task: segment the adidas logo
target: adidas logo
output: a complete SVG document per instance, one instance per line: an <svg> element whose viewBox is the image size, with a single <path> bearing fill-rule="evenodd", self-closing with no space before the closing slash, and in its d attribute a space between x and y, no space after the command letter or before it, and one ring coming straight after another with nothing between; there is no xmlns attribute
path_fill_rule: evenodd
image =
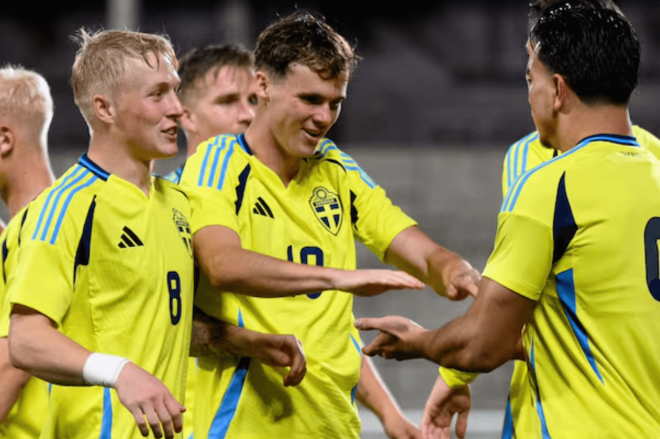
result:
<svg viewBox="0 0 660 439"><path fill-rule="evenodd" d="M121 238L122 242L121 240L118 245L121 249L129 247L143 246L144 244L132 230L125 226Z"/></svg>
<svg viewBox="0 0 660 439"><path fill-rule="evenodd" d="M266 202L260 197L258 197L258 201L255 203L255 207L253 209L253 213L264 216L272 218L274 218L273 214L270 208Z"/></svg>

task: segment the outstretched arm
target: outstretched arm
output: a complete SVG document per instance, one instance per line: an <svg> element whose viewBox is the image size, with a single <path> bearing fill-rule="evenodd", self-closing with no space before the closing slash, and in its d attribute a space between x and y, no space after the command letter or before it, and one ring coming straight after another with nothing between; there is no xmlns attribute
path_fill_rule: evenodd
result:
<svg viewBox="0 0 660 439"><path fill-rule="evenodd" d="M478 292L479 273L466 261L457 254L437 244L421 231L416 225L402 231L394 238L385 255L385 261L412 275L431 287L437 293L453 300L461 300L470 295L475 296Z"/></svg>
<svg viewBox="0 0 660 439"><path fill-rule="evenodd" d="M388 270L342 270L289 262L243 249L239 235L229 228L222 226L207 226L196 232L193 241L196 259L204 273L207 275L212 286L221 290L259 297L280 297L300 295L335 289L363 296L373 296L392 289L422 289L424 285L418 280L403 272Z"/></svg>
<svg viewBox="0 0 660 439"><path fill-rule="evenodd" d="M488 278L483 278L480 285L479 294L467 313L438 330L426 330L403 317L386 317L379 319L359 319L355 324L361 330L376 329L381 331L371 344L362 350L368 355L378 355L388 358L406 359L423 357L443 366L461 370L479 372L489 372L509 360L520 357L520 336L523 325L530 319L535 305L534 301L517 294Z"/></svg>

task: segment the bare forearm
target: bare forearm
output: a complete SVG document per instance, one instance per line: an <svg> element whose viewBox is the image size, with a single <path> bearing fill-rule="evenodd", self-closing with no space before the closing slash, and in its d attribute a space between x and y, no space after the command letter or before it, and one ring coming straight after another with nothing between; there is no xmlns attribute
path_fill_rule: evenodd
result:
<svg viewBox="0 0 660 439"><path fill-rule="evenodd" d="M360 378L356 396L357 400L378 416L381 421L392 414L400 414L400 410L392 396L383 382L369 357L362 355L362 362Z"/></svg>
<svg viewBox="0 0 660 439"><path fill-rule="evenodd" d="M7 338L0 338L0 387L2 390L0 393L0 423L2 423L15 403L18 399L23 389L30 377L30 375L23 371L12 366L9 360L9 355Z"/></svg>
<svg viewBox="0 0 660 439"><path fill-rule="evenodd" d="M282 297L313 293L335 288L335 280L338 270L284 261L254 252L241 249L237 249L224 255L218 255L211 264L206 267L202 264L213 286L224 291L229 291L256 297Z"/></svg>
<svg viewBox="0 0 660 439"><path fill-rule="evenodd" d="M86 361L91 353L78 344L57 331L50 323L49 319L39 314L24 315L20 314L13 314L11 320L11 327L8 338L10 359L13 366L49 382L64 385L84 385L83 370Z"/></svg>
<svg viewBox="0 0 660 439"><path fill-rule="evenodd" d="M193 326L190 356L196 357L217 356L221 356L226 355L234 357L240 357L247 356L245 346L249 341L248 334L249 330L232 325L214 318L206 314L199 309L195 307L193 314Z"/></svg>

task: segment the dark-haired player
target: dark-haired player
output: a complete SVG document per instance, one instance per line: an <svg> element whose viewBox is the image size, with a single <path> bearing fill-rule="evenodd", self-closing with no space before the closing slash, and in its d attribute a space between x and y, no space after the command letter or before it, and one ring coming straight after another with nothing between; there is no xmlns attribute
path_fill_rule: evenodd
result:
<svg viewBox="0 0 660 439"><path fill-rule="evenodd" d="M360 426L355 399L359 399L381 418L388 435L393 438L420 438L420 431L407 422L367 361L362 360L358 333L353 326L352 294L375 295L389 289L422 288L422 282L405 273L387 270L356 270L355 238L362 241L384 261L393 263L454 298L463 297L476 286L477 273L463 259L436 244L416 228L416 223L390 202L384 191L346 154L324 136L337 119L357 57L345 40L325 23L306 13L297 13L273 23L259 37L255 53L258 105L255 117L244 136L219 136L203 144L187 162L181 181L193 204L192 225L196 258L207 278L202 279L195 304L214 317L257 331L295 334L303 343L307 358L307 375L298 387L282 386L282 371L243 359L220 363L201 360L196 394L195 438L359 438Z"/></svg>
<svg viewBox="0 0 660 439"><path fill-rule="evenodd" d="M362 329L375 328L384 332L364 351L389 357L404 358L423 356L446 367L469 371L490 371L513 357L526 359L528 386L512 388L511 404L522 408L513 415L513 423L505 426L504 437L575 438L657 437L660 433L660 388L654 384L660 364L660 346L649 335L660 331L660 303L658 247L660 236L660 162L632 136L627 103L638 81L640 54L639 41L629 22L615 10L571 5L560 2L544 10L529 35L527 76L531 110L541 143L562 153L522 175L508 191L501 209L495 248L485 270L477 299L465 315L437 331L427 331L402 318L367 319L357 323ZM451 398L438 410L446 415L454 411ZM524 353L517 346L522 329ZM526 420L517 422L522 413Z"/></svg>

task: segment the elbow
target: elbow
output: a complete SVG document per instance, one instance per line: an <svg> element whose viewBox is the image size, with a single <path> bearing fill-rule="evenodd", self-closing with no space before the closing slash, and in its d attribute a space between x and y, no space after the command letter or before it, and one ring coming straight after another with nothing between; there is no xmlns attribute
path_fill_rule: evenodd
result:
<svg viewBox="0 0 660 439"><path fill-rule="evenodd" d="M451 363L444 366L461 370L473 372L486 373L493 371L510 360L513 355L507 349L503 349L502 346L480 346L474 343L468 345L457 355Z"/></svg>
<svg viewBox="0 0 660 439"><path fill-rule="evenodd" d="M27 370L29 366L25 353L27 350L25 346L23 338L20 334L20 331L13 328L9 330L8 341L8 353L10 363L15 369Z"/></svg>

